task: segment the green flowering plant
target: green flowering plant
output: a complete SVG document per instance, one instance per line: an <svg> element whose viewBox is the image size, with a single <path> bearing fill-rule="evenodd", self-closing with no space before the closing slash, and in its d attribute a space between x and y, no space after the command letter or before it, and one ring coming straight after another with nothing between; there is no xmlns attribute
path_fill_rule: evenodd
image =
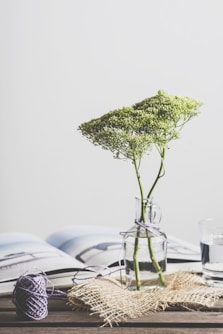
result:
<svg viewBox="0 0 223 334"><path fill-rule="evenodd" d="M134 167L139 188L141 203L141 214L140 221L145 222L146 205L145 200L150 201L155 188L159 180L164 174L164 161L168 144L171 141L179 138L182 129L186 123L199 113L198 108L203 104L193 98L173 96L161 90L156 95L145 99L129 107L125 107L108 112L100 117L81 124L77 129L81 131L82 135L95 145L112 152L115 159L126 159L131 161ZM144 188L142 184L140 172L141 162L144 156L149 154L154 147L158 151L160 159L160 165L156 176L145 196ZM149 235L148 236L148 246L153 264L159 276L161 284L165 287L165 280L161 269L154 256ZM137 261L138 243L138 235L135 239L135 247L133 255L137 289L140 290L139 266Z"/></svg>

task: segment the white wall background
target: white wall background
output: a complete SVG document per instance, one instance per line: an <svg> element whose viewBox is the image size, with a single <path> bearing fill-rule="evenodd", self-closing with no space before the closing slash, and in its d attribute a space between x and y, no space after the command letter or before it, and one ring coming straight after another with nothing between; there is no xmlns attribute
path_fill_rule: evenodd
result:
<svg viewBox="0 0 223 334"><path fill-rule="evenodd" d="M44 237L63 226L79 224L94 224L125 227L131 226L134 218L134 197L138 192L133 166L129 163L113 159L112 154L92 145L76 130L79 124L101 115L110 110L134 103L155 94L160 88L174 95L189 96L204 102L200 116L190 122L183 131L181 138L170 145L166 161L166 175L160 182L154 195L163 212L163 228L166 232L196 243L198 242L197 222L204 217L211 216L223 217L223 135L222 131L223 111L222 89L223 85L223 0L0 0L0 163L0 231L29 231ZM148 172L144 181L149 183L150 171L154 165L155 157L145 165Z"/></svg>

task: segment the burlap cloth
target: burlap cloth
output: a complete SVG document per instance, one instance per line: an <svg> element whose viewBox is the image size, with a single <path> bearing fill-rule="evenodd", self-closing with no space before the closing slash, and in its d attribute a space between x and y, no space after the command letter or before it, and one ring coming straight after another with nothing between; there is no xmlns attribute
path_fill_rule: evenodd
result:
<svg viewBox="0 0 223 334"><path fill-rule="evenodd" d="M211 307L223 294L223 289L208 286L203 283L201 277L196 274L181 271L177 273L166 275L167 286L164 288L149 288L142 291L131 291L123 288L118 281L110 278L103 278L93 279L87 283L82 284L72 287L68 292L68 305L74 310L80 309L89 311L92 314L98 314L103 320L105 325L109 325L116 324L120 322L150 314L157 311L164 310L170 306L175 306L189 310L199 310L202 306Z"/></svg>

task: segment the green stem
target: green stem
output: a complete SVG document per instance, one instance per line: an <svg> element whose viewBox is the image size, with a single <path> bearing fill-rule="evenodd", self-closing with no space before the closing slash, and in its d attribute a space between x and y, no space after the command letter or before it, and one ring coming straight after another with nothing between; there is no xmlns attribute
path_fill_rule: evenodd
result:
<svg viewBox="0 0 223 334"><path fill-rule="evenodd" d="M143 200L144 198L144 194L143 187L141 181L141 177L139 171L139 167L137 163L135 155L134 154L133 161L133 162L135 169L137 179L140 191L141 203L141 212L140 221L145 221L145 212Z"/></svg>
<svg viewBox="0 0 223 334"><path fill-rule="evenodd" d="M154 255L152 244L152 239L148 234L148 230L147 232L148 246L151 259L152 262L155 269L158 274L160 281L160 282L162 286L166 286L166 284L164 276L161 268ZM164 174L164 162L166 150L166 147L164 146L160 148L159 153L161 158L160 167L158 173L154 182L147 196L148 201L151 198L153 191L155 188L159 180Z"/></svg>
<svg viewBox="0 0 223 334"><path fill-rule="evenodd" d="M164 146L160 148L159 152L161 159L159 170L154 182L147 196L148 201L150 199L155 188L159 180L164 174L164 162L166 150L166 147Z"/></svg>
<svg viewBox="0 0 223 334"><path fill-rule="evenodd" d="M137 227L137 233L135 239L135 241L133 257L134 268L136 280L136 284L137 290L140 290L141 284L140 279L138 257L139 243L139 239L140 227ZM148 241L148 247L150 255L151 260L154 267L159 276L160 282L162 286L166 286L165 278L164 278L161 267L160 266L156 259L153 250L152 243L152 239L149 235L147 230L146 233ZM146 222L145 221L145 211L146 205L147 203L144 203L144 196L139 169L135 156L134 155L133 161L134 165L141 196L141 212L140 221ZM156 186L159 180L163 175L164 169L164 161L166 149L165 145L164 147L161 148L159 152L161 157L161 161L159 170L155 180L147 196L147 202L148 202L151 197L152 193Z"/></svg>
<svg viewBox="0 0 223 334"><path fill-rule="evenodd" d="M138 258L139 244L139 228L137 228L137 234L135 238L134 248L133 259L134 268L136 283L136 289L138 290L142 289L141 288L140 271Z"/></svg>
<svg viewBox="0 0 223 334"><path fill-rule="evenodd" d="M137 233L135 239L134 247L133 260L136 283L136 287L139 291L141 287L140 272L138 257L139 246L139 242L140 226L138 226L137 229ZM141 179L139 171L139 167L137 164L136 158L134 154L134 156L133 161L137 178L138 183L140 191L141 199L144 197L143 193L143 189L141 181ZM141 215L140 219L141 221L144 217L144 213L143 200L142 200L141 201Z"/></svg>
<svg viewBox="0 0 223 334"><path fill-rule="evenodd" d="M155 257L153 250L152 243L152 239L149 235L147 230L146 235L147 233L148 246L151 259L153 265L155 269L158 274L161 285L161 286L165 287L166 286L166 282L161 268Z"/></svg>

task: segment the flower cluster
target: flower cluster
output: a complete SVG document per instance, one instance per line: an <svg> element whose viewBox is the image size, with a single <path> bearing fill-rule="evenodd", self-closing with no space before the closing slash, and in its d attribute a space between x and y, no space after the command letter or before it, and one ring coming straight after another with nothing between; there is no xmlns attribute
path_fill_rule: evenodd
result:
<svg viewBox="0 0 223 334"><path fill-rule="evenodd" d="M78 128L85 137L96 146L100 146L104 149L112 152L114 157L120 159L128 159L132 161L135 167L137 178L139 182L139 168L141 160L147 153L148 155L154 146L155 146L159 153L161 160L161 168L159 172L159 178L162 174L163 168L163 162L167 145L170 141L179 138L180 132L182 128L190 119L198 114L197 108L203 104L191 98L185 97L172 96L163 91L158 91L157 95L146 99L131 106L111 111L98 118L82 124ZM151 192L154 188L152 185L147 197L151 197ZM142 187L140 185L140 192L143 199L144 197Z"/></svg>

